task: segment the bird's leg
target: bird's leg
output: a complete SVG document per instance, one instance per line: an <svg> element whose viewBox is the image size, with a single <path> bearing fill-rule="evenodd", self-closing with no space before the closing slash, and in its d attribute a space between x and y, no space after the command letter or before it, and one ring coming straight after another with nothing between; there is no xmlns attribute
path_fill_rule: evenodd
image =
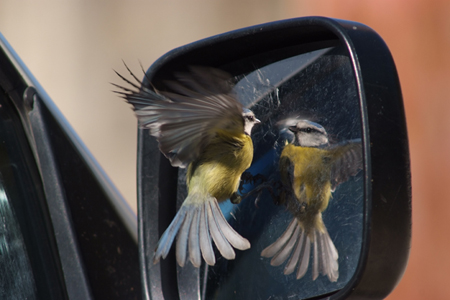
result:
<svg viewBox="0 0 450 300"><path fill-rule="evenodd" d="M243 195L242 197L245 198L253 194L257 193L257 195L255 199L255 205L257 208L261 197L261 195L264 189L265 189L269 192L273 199L277 199L279 198L274 191L274 186L276 186L278 182L273 180L273 179L261 184L256 187L251 191ZM273 200L276 201L278 200Z"/></svg>
<svg viewBox="0 0 450 300"><path fill-rule="evenodd" d="M241 174L240 182L238 190L241 194L244 189L243 185L248 183L252 181L253 175L249 172L246 171Z"/></svg>
<svg viewBox="0 0 450 300"><path fill-rule="evenodd" d="M307 203L305 202L303 202L299 204L299 212L303 214L304 212L305 214L307 207Z"/></svg>
<svg viewBox="0 0 450 300"><path fill-rule="evenodd" d="M266 177L264 175L257 173L259 174L253 175L255 176L251 175L253 176L253 180L252 183L256 183L257 181L261 181L261 183L266 182L268 181Z"/></svg>
<svg viewBox="0 0 450 300"><path fill-rule="evenodd" d="M235 204L240 203L242 199L244 199L254 194L257 194L255 201L255 206L258 207L258 203L261 197L263 190L266 189L270 194L274 200L274 202L280 202L277 200L280 196L277 196L275 191L279 191L282 186L281 181L276 181L272 179L268 180L264 175L260 174L253 175L249 172L245 171L241 176L241 181L238 190L241 195L240 197L238 193L235 193L230 197L230 201ZM257 182L262 182L250 191L246 193L243 193L244 188L243 185L249 183L255 184Z"/></svg>
<svg viewBox="0 0 450 300"><path fill-rule="evenodd" d="M267 179L264 175L260 174L252 175L250 172L246 171L241 175L241 179L240 184L238 189L241 195L244 189L243 185L247 184L248 183L254 184L259 181L261 181L261 183L263 183L267 181Z"/></svg>
<svg viewBox="0 0 450 300"><path fill-rule="evenodd" d="M256 187L250 191L242 195L243 200L244 199L256 193L260 192L265 188L267 188L269 191L272 187L270 183L264 183L266 184L261 184Z"/></svg>
<svg viewBox="0 0 450 300"><path fill-rule="evenodd" d="M291 193L287 189L286 190L281 182L282 181L276 180L277 181L271 180L270 182L271 184L268 190L271 195L274 204L277 205L281 205L285 203L286 202L284 198L289 197L290 197Z"/></svg>
<svg viewBox="0 0 450 300"><path fill-rule="evenodd" d="M259 203L262 192L262 189L257 195L254 202L256 208L257 207L258 209L258 203Z"/></svg>

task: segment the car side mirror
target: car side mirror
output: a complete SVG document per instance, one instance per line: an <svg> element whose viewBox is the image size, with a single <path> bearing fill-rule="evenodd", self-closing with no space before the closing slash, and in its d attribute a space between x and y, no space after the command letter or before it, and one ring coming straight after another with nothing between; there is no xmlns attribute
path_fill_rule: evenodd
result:
<svg viewBox="0 0 450 300"><path fill-rule="evenodd" d="M286 299L292 296L303 299L383 299L394 289L406 268L411 240L411 187L407 131L400 86L392 56L382 39L371 29L361 23L318 17L307 17L264 24L238 30L212 37L172 50L154 63L147 71L143 83L145 87L167 90L166 81L174 79L174 73L187 71L190 66L208 66L228 72L233 77L234 93L244 107L251 109L262 124L254 129L252 135L254 147L253 163L242 178L240 194L248 196L237 205L227 201L221 204L221 210L233 228L252 243L249 250L237 251L235 260L225 260L216 252L217 262L213 267L203 263L199 269L188 263L183 267L177 266L174 250L158 263L153 264L153 253L160 237L172 220L186 195L185 169L173 168L159 150L157 141L148 134L148 130L140 128L138 134L138 219L141 267L144 290L147 299ZM333 246L315 237L321 242L308 250L295 250L300 241L294 240L281 246L269 248L282 234L293 236L287 231L291 220L302 217L314 204L300 202L294 211L281 203L279 198L287 193L282 164L283 150L288 145L301 146L297 132L311 130L326 131L327 143L314 148L334 153L352 144L352 150L343 155L339 166L329 164L328 179L330 193L328 206L320 212ZM328 271L316 256L327 248L336 261ZM307 268L288 263L295 254L311 258ZM303 183L295 197L300 200L307 189ZM338 154L320 157L324 166ZM313 124L303 128L299 122L305 120ZM279 252L289 250L290 256ZM314 263L320 265L315 272Z"/></svg>

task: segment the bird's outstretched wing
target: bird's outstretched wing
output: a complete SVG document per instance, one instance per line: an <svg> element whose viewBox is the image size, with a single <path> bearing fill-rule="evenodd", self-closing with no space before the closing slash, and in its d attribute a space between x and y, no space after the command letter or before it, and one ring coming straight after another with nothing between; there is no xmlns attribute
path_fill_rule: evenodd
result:
<svg viewBox="0 0 450 300"><path fill-rule="evenodd" d="M358 140L352 140L337 144L330 147L330 152L332 161L331 174L331 180L332 190L334 191L337 186L342 183L348 180L350 177L355 175L363 168L362 161L363 158L361 140L357 139Z"/></svg>
<svg viewBox="0 0 450 300"><path fill-rule="evenodd" d="M190 67L189 72L175 74L176 80L165 82L170 91L162 91L152 90L144 85L133 83L117 73L122 79L132 86L128 88L113 84L123 90L118 92L128 103L132 104L140 126L150 130L150 134L158 140L160 150L171 162L174 167L185 167L193 160L198 157L202 150L216 134L217 130L228 130L236 132L244 132L244 121L242 117L243 106L236 99L232 92L231 75L223 71L207 67ZM126 67L136 81L140 82L137 77Z"/></svg>

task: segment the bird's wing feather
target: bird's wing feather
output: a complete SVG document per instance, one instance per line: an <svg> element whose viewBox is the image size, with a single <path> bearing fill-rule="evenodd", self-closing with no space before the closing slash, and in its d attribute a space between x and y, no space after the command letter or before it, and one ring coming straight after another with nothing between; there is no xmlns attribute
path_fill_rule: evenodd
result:
<svg viewBox="0 0 450 300"><path fill-rule="evenodd" d="M362 168L362 149L361 140L356 140L348 141L331 146L330 151L332 167L331 168L331 177L332 191L340 184L348 180L352 176L356 175Z"/></svg>
<svg viewBox="0 0 450 300"><path fill-rule="evenodd" d="M170 160L173 166L185 167L193 160L198 157L202 150L215 135L217 131L223 129L236 132L244 132L244 123L242 117L242 106L232 92L232 86L230 82L231 75L220 70L204 67L191 67L189 73L175 73L176 80L164 82L171 91L159 91L150 89L144 85L138 86L120 75L123 80L132 85L132 89L115 85L123 90L117 92L129 103L133 105L140 126L149 129L151 135L157 138L161 152Z"/></svg>

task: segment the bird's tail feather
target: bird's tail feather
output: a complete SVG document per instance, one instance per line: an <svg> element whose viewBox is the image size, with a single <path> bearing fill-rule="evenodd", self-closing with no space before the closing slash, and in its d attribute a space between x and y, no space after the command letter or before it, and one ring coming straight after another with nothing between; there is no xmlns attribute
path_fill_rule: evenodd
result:
<svg viewBox="0 0 450 300"><path fill-rule="evenodd" d="M164 259L167 255L176 236L177 236L176 249L176 255L177 261L180 266L184 266L187 258L187 253L189 253L189 259L195 267L201 266L201 255L208 265L215 265L215 257L212 245L211 238L213 240L217 248L223 257L230 260L235 258L235 253L233 247L240 250L245 250L250 248L250 243L233 229L225 219L215 198L210 197L200 203L197 202L193 203L183 204L179 211L172 222L162 236L154 253L154 263L159 262L160 258Z"/></svg>
<svg viewBox="0 0 450 300"><path fill-rule="evenodd" d="M261 252L261 256L269 258L272 257L271 266L278 266L286 262L283 274L288 275L294 272L297 266L296 278L300 280L306 273L308 268L310 257L311 246L313 246L314 255L313 256L313 281L317 278L319 273L328 276L329 280L333 282L337 280L338 276L338 253L327 231L322 232L316 228L312 229L312 234L307 234L295 217L285 231L275 242L267 247Z"/></svg>
<svg viewBox="0 0 450 300"><path fill-rule="evenodd" d="M331 282L337 281L339 275L338 268L338 254L337 250L328 233L324 226L324 233L317 229L314 229L313 234L314 232L314 253L313 276L313 281L318 277L319 273L327 276Z"/></svg>

